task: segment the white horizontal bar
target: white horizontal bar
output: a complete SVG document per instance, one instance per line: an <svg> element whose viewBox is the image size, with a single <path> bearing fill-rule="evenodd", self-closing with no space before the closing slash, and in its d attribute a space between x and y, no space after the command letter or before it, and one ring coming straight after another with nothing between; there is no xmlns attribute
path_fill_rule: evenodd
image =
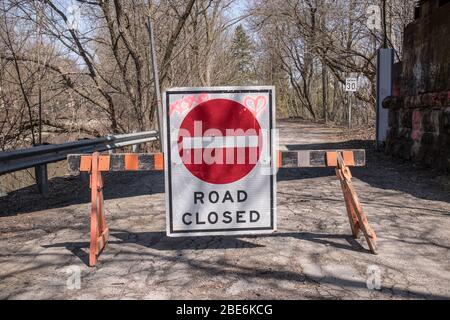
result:
<svg viewBox="0 0 450 320"><path fill-rule="evenodd" d="M259 147L258 136L221 136L217 137L209 136L203 137L184 137L182 142L183 144L183 149L189 149L222 148L232 148Z"/></svg>

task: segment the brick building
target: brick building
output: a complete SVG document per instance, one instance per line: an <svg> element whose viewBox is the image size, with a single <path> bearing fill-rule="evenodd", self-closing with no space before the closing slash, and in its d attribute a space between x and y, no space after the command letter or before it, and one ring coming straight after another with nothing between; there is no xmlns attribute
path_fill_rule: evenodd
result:
<svg viewBox="0 0 450 320"><path fill-rule="evenodd" d="M450 0L424 0L419 2L418 6L415 11L415 21L405 27L403 49L404 56L402 61L394 65L392 96L384 100L383 107L389 108L389 129L386 144L386 152L405 159L450 172Z"/></svg>

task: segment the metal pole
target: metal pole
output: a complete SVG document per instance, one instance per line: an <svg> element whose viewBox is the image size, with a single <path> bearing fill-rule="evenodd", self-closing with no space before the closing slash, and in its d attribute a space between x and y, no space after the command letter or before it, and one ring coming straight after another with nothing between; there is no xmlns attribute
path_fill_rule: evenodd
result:
<svg viewBox="0 0 450 320"><path fill-rule="evenodd" d="M133 144L132 147L132 152L135 153L139 153L140 149L140 148L139 144ZM135 133L136 133L136 131L132 132Z"/></svg>
<svg viewBox="0 0 450 320"><path fill-rule="evenodd" d="M383 41L383 47L384 49L388 48L387 35L387 20L386 13L387 15L386 8L386 0L383 0L382 3L382 17Z"/></svg>
<svg viewBox="0 0 450 320"><path fill-rule="evenodd" d="M384 99L392 94L392 71L394 59L394 49L378 49L377 59L376 82L376 145L378 150L386 140L389 126L388 125L388 116L389 110L382 107L382 103Z"/></svg>
<svg viewBox="0 0 450 320"><path fill-rule="evenodd" d="M2 186L2 182L0 180L0 197L4 197L8 195L7 194L6 189L5 190Z"/></svg>
<svg viewBox="0 0 450 320"><path fill-rule="evenodd" d="M35 177L39 192L45 197L49 194L48 180L47 169L47 164L45 164L41 165L35 166Z"/></svg>
<svg viewBox="0 0 450 320"><path fill-rule="evenodd" d="M155 88L156 104L156 111L158 124L158 128L160 144L160 150L163 154L164 151L163 146L163 133L161 128L162 122L162 115L161 96L158 70L157 61L156 49L154 37L153 27L150 15L149 13L147 21L151 52L152 67L154 83Z"/></svg>
<svg viewBox="0 0 450 320"><path fill-rule="evenodd" d="M349 92L347 93L348 105L348 129L351 129L351 120L352 116L351 103L351 93Z"/></svg>

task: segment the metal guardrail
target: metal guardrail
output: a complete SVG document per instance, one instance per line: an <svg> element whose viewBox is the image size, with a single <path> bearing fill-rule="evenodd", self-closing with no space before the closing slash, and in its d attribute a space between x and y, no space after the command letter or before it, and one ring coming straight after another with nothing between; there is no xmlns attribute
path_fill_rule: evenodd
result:
<svg viewBox="0 0 450 320"><path fill-rule="evenodd" d="M66 143L53 145L43 145L30 148L4 152L0 152L0 175L49 163L65 160L68 154L79 153L91 153L95 151L104 151L127 146L154 141L158 139L159 135L157 130L129 134L111 135L101 138L89 139Z"/></svg>

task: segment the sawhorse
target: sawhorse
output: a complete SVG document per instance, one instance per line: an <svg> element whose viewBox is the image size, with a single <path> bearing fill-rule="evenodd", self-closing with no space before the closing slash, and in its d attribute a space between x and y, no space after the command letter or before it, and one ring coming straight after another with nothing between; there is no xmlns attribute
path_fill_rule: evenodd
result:
<svg viewBox="0 0 450 320"><path fill-rule="evenodd" d="M335 167L336 175L340 182L346 207L352 233L355 238L359 237L359 232L362 231L368 244L370 251L374 254L378 253L376 243L377 237L375 231L371 228L352 183L352 175L350 171L350 167L357 166L365 166L365 150L358 149L356 150L312 150L290 151L279 151L278 158L278 166L281 168L302 168L325 167Z"/></svg>
<svg viewBox="0 0 450 320"><path fill-rule="evenodd" d="M102 172L115 171L137 171L164 170L163 154L123 154L101 155L97 152L91 155L68 155L69 170L73 172L90 172L91 204L90 248L89 257L89 266L95 266L99 255L106 246L109 234L104 211L103 183ZM375 254L377 249L376 244L377 237L374 231L370 226L351 181L352 177L349 166L365 166L365 150L335 150L331 151L323 150L305 151L278 151L278 167L288 168L335 167L337 177L340 181L352 233L354 237L358 237L360 231L362 231L368 244L370 251Z"/></svg>
<svg viewBox="0 0 450 320"><path fill-rule="evenodd" d="M348 166L347 166L342 153L332 153L327 153L327 159L333 159L335 154L337 159L336 175L340 182L345 202L350 225L353 236L357 238L360 231L362 231L370 250L373 254L377 254L377 247L376 243L377 237L375 232L369 224L351 180L352 179L352 175Z"/></svg>
<svg viewBox="0 0 450 320"><path fill-rule="evenodd" d="M109 230L106 221L104 209L103 183L102 172L115 171L140 171L163 170L163 159L162 154L123 154L101 155L97 152L90 155L69 155L68 160L69 170L73 172L88 172L90 175L91 201L90 249L89 252L89 266L95 266L99 255L105 249L109 236Z"/></svg>

